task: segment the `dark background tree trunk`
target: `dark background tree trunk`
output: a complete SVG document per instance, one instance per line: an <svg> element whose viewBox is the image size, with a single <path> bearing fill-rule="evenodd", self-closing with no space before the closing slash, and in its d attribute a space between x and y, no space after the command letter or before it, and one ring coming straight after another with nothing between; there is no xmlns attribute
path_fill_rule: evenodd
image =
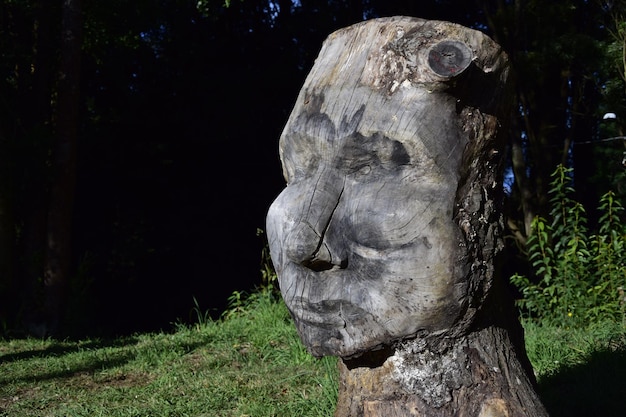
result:
<svg viewBox="0 0 626 417"><path fill-rule="evenodd" d="M53 150L52 180L47 220L47 236L44 262L45 314L47 321L47 332L52 335L58 334L68 295L68 285L71 261L71 245L74 198L76 179L76 154L79 123L79 109L80 99L79 90L82 32L81 0L64 0L62 13L60 63L58 72L57 103L55 111L55 142Z"/></svg>

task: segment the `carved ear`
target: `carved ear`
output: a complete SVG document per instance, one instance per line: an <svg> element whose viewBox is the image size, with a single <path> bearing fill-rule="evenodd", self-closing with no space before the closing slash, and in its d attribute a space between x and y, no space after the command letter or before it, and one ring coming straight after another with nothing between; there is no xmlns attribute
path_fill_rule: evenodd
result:
<svg viewBox="0 0 626 417"><path fill-rule="evenodd" d="M428 64L431 70L441 77L450 78L456 77L465 71L471 63L473 56L472 52L468 46L462 42L453 40L444 40L431 47L428 56Z"/></svg>

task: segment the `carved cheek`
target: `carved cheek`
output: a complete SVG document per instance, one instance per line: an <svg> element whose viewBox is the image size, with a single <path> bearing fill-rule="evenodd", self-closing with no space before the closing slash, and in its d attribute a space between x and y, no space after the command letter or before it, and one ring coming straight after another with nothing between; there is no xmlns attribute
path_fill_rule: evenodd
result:
<svg viewBox="0 0 626 417"><path fill-rule="evenodd" d="M383 187L378 186L367 189L362 187L351 191L346 190L346 209L350 212L344 216L350 219L353 240L360 245L383 250L406 245L434 234L432 225L435 218L442 221L436 224L441 225L443 220L449 220L451 224L454 193L446 187L426 187L419 184L403 185L399 179L390 179Z"/></svg>

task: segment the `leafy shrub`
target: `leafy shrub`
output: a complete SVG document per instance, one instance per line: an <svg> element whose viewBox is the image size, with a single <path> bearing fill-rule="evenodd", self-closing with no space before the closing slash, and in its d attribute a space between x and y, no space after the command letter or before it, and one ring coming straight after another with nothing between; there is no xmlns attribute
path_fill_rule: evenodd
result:
<svg viewBox="0 0 626 417"><path fill-rule="evenodd" d="M619 320L626 323L626 300L624 293L626 286L626 228L622 220L624 209L612 191L601 196L599 208L601 213L595 235L588 229L585 208L570 197L575 190L570 186L572 169L559 165L552 175L550 195L551 212L548 219L538 216L532 222L532 234L527 241L527 255L535 276L531 278L518 274L513 275L509 280L522 292L517 304L524 317L549 324L579 326L603 320Z"/></svg>

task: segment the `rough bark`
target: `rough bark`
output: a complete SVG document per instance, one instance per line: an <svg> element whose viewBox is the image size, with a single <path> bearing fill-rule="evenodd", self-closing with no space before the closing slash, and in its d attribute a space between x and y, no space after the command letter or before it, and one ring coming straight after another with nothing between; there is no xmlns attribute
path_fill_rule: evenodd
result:
<svg viewBox="0 0 626 417"><path fill-rule="evenodd" d="M534 388L536 382L524 348L523 330L516 320L503 288L493 288L490 297L498 299L486 301L487 306L481 313L470 332L460 338L448 339L435 336L407 340L385 350L369 352L357 358L339 361L340 379L338 403L335 412L335 417L354 416L372 417L407 416L426 416L431 417L458 416L500 417L517 416L548 416Z"/></svg>
<svg viewBox="0 0 626 417"><path fill-rule="evenodd" d="M429 416L529 416L546 415L536 411L539 400L534 391L520 388L528 385L524 371L516 361L509 361L513 351L504 329L489 326L448 345L437 348L423 346L424 341L417 339L409 341L400 347L379 368L359 367L350 369L345 362L340 362L341 389L335 416Z"/></svg>
<svg viewBox="0 0 626 417"><path fill-rule="evenodd" d="M333 355L341 358L341 384L336 416L545 416L545 411L534 391L532 375L510 299L498 290L497 256L502 246L502 185L503 123L512 103L506 53L484 34L452 23L405 17L373 19L338 31L328 37L300 93L280 140L280 154L287 186L269 209L267 220L268 241L283 296L305 346L315 356Z"/></svg>

